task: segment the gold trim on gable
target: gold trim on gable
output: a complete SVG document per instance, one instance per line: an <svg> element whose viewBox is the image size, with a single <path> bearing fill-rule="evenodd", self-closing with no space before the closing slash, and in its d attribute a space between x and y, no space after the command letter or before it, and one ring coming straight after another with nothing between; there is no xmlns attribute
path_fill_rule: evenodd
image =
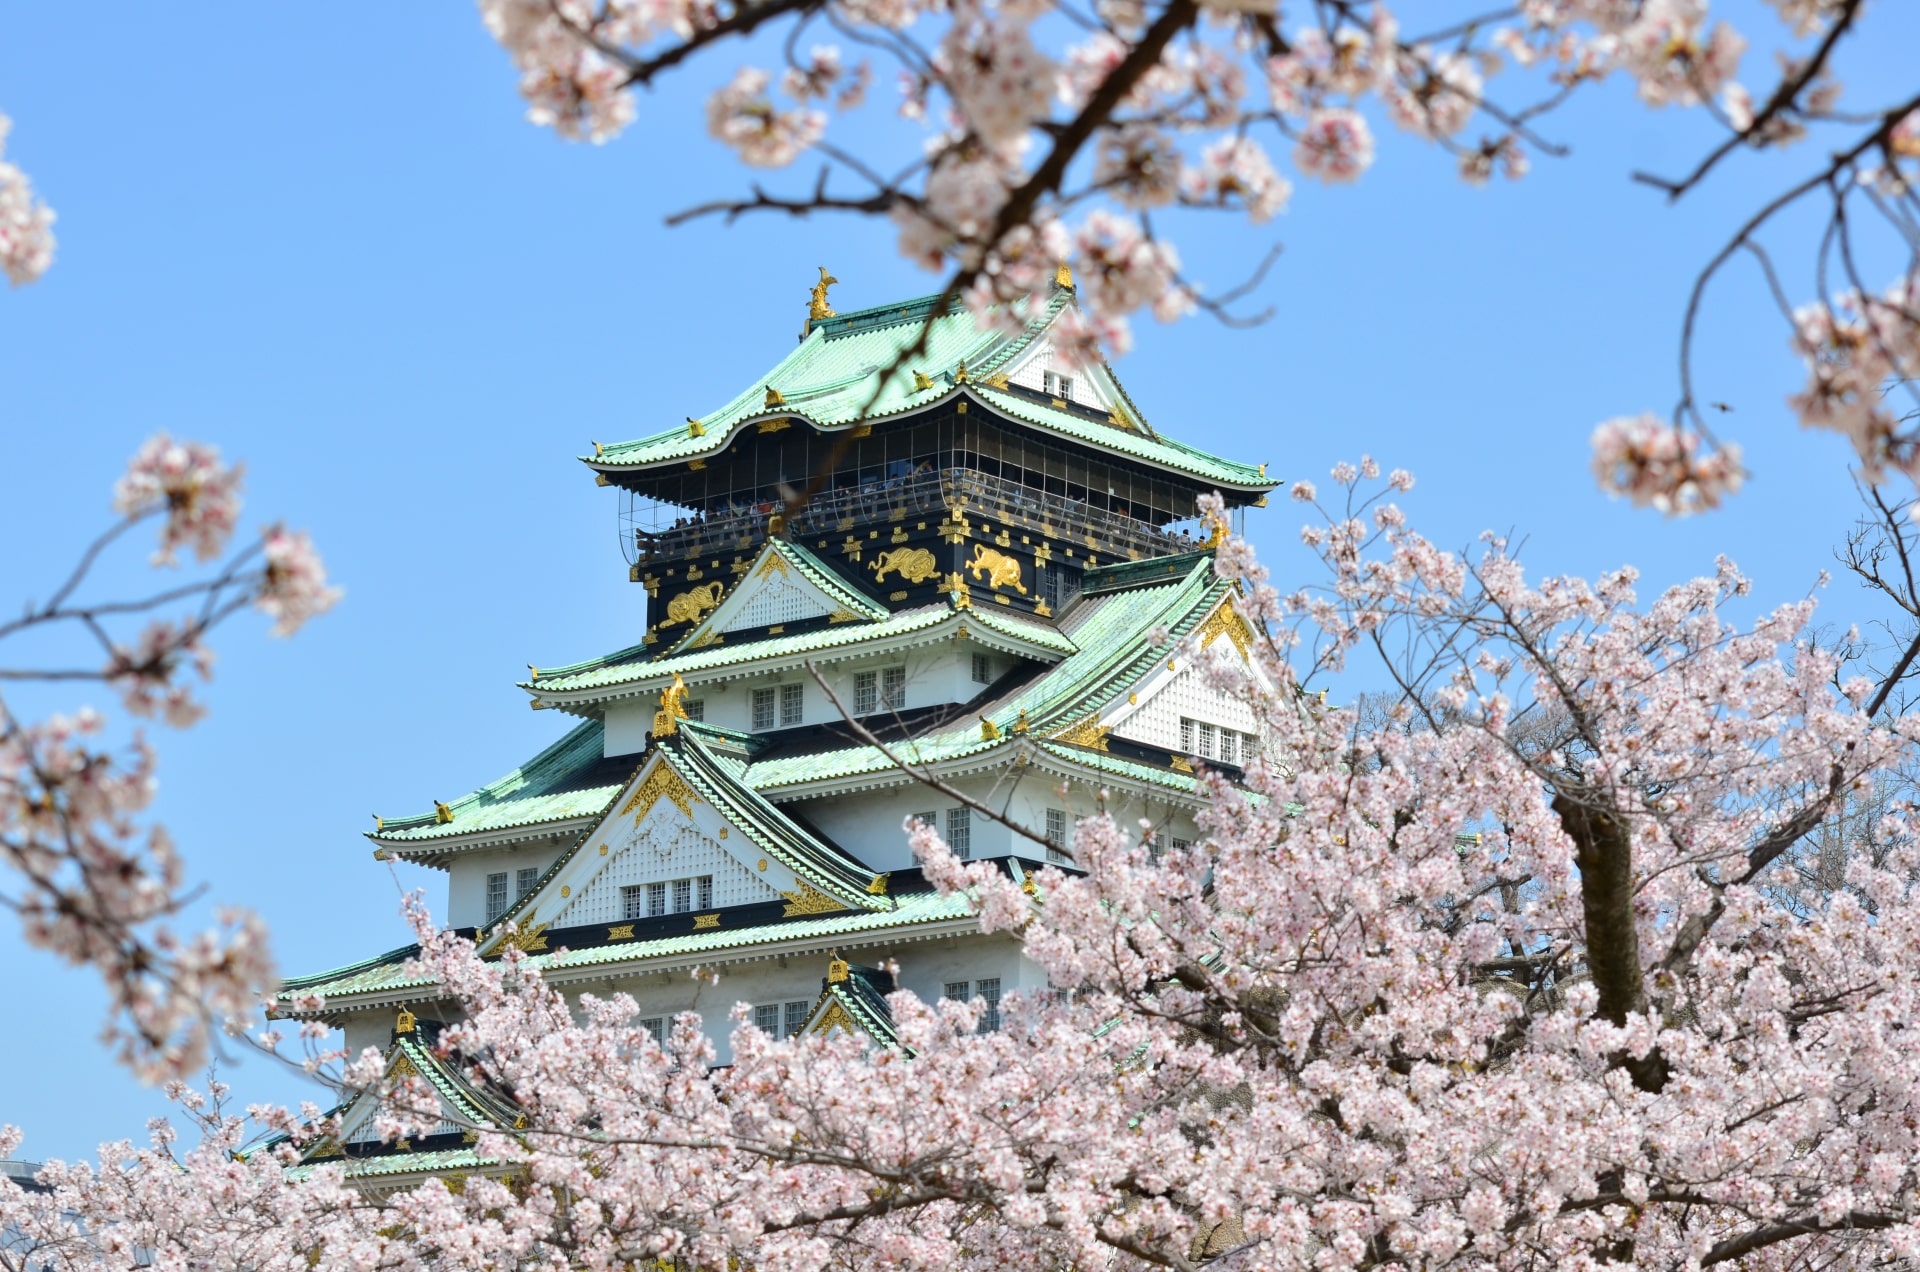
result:
<svg viewBox="0 0 1920 1272"><path fill-rule="evenodd" d="M1223 635L1231 639L1244 659L1249 656L1252 634L1247 622L1232 605L1230 601L1224 600L1201 625L1198 631L1200 648L1204 650Z"/></svg>
<svg viewBox="0 0 1920 1272"><path fill-rule="evenodd" d="M794 892L783 891L779 894L787 901L782 917L790 917L839 912L849 908L839 900L821 891L803 879L796 878Z"/></svg>
<svg viewBox="0 0 1920 1272"><path fill-rule="evenodd" d="M691 788L670 765L662 762L647 777L620 811L620 815L635 811L635 825L639 824L662 797L669 799L681 810L682 814L690 817L692 804L696 796Z"/></svg>
<svg viewBox="0 0 1920 1272"><path fill-rule="evenodd" d="M843 1028L850 1034L856 1035L861 1031L856 1021L841 1003L836 999L829 1002L827 1009L813 1027L811 1032L817 1034L827 1033L836 1028Z"/></svg>

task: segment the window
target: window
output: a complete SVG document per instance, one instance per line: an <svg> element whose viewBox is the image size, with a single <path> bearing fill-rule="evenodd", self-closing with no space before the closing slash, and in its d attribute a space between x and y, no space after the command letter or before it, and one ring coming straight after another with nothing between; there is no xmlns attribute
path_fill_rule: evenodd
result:
<svg viewBox="0 0 1920 1272"><path fill-rule="evenodd" d="M855 673L854 710L855 715L872 714L878 707L877 672L865 671Z"/></svg>
<svg viewBox="0 0 1920 1272"><path fill-rule="evenodd" d="M757 731L770 729L775 726L776 716L776 692L773 687L752 689L751 694L752 707L751 712L752 728Z"/></svg>
<svg viewBox="0 0 1920 1272"><path fill-rule="evenodd" d="M799 725L802 721L804 705L804 683L793 683L780 686L780 725L785 726Z"/></svg>
<svg viewBox="0 0 1920 1272"><path fill-rule="evenodd" d="M1072 402L1074 382L1072 377L1056 372L1049 371L1044 374L1043 381L1047 391L1051 396Z"/></svg>
<svg viewBox="0 0 1920 1272"><path fill-rule="evenodd" d="M1222 762L1231 764L1237 762L1237 754L1236 735L1233 730L1222 728L1219 735L1219 753L1218 757Z"/></svg>
<svg viewBox="0 0 1920 1272"><path fill-rule="evenodd" d="M972 679L974 683L983 685L992 683L992 664L988 655L976 652L971 655L971 669Z"/></svg>
<svg viewBox="0 0 1920 1272"><path fill-rule="evenodd" d="M645 894L646 890L642 885L621 887L622 918L626 920L637 920L646 917L646 905Z"/></svg>
<svg viewBox="0 0 1920 1272"><path fill-rule="evenodd" d="M713 875L698 876L693 880L696 897L697 908L701 910L709 910L713 908Z"/></svg>
<svg viewBox="0 0 1920 1272"><path fill-rule="evenodd" d="M488 873L486 880L485 902L486 908L486 922L491 923L499 918L506 911L508 904L508 876L506 872Z"/></svg>
<svg viewBox="0 0 1920 1272"><path fill-rule="evenodd" d="M692 879L681 879L672 881L672 913L686 913L692 909Z"/></svg>
<svg viewBox="0 0 1920 1272"><path fill-rule="evenodd" d="M799 1034L805 1023L810 1003L806 1001L790 1001L785 1004L784 1014L785 1018L785 1027L784 1031L787 1036L794 1036Z"/></svg>
<svg viewBox="0 0 1920 1272"><path fill-rule="evenodd" d="M666 895L667 885L663 882L647 885L647 917L658 917L666 914Z"/></svg>
<svg viewBox="0 0 1920 1272"><path fill-rule="evenodd" d="M1191 841L1187 839L1178 837L1172 837L1171 842L1172 848L1177 851L1184 850L1190 847Z"/></svg>
<svg viewBox="0 0 1920 1272"><path fill-rule="evenodd" d="M970 809L965 807L947 809L946 839L955 856L964 860L970 858Z"/></svg>
<svg viewBox="0 0 1920 1272"><path fill-rule="evenodd" d="M1068 820L1066 810L1054 808L1045 809L1047 854L1048 861L1057 864L1072 864L1072 858L1067 851L1069 836Z"/></svg>
<svg viewBox="0 0 1920 1272"><path fill-rule="evenodd" d="M965 1002L970 999L970 981L946 982L942 993L942 999Z"/></svg>
<svg viewBox="0 0 1920 1272"><path fill-rule="evenodd" d="M914 820L931 828L938 829L938 816L933 810L918 812L911 815Z"/></svg>
<svg viewBox="0 0 1920 1272"><path fill-rule="evenodd" d="M1001 995L1001 983L999 978L985 978L976 982L975 989L976 996L985 1000L985 1008L980 1017L978 1029L982 1033L998 1031L1001 1023L999 1006Z"/></svg>
<svg viewBox="0 0 1920 1272"><path fill-rule="evenodd" d="M753 1009L753 1023L756 1028L771 1036L778 1036L781 1022L781 1006L777 1004L756 1005Z"/></svg>
<svg viewBox="0 0 1920 1272"><path fill-rule="evenodd" d="M643 1018L640 1023L643 1030L650 1034L658 1045L664 1047L667 1041L666 1022L664 1017Z"/></svg>
<svg viewBox="0 0 1920 1272"><path fill-rule="evenodd" d="M881 695L880 707L886 710L901 710L905 705L905 691L906 671L905 667L889 667L882 669Z"/></svg>
<svg viewBox="0 0 1920 1272"><path fill-rule="evenodd" d="M683 702L687 718L694 721L704 721L704 699L694 699Z"/></svg>
<svg viewBox="0 0 1920 1272"><path fill-rule="evenodd" d="M1195 721L1183 717L1180 722L1180 750L1191 755L1194 751L1195 743Z"/></svg>
<svg viewBox="0 0 1920 1272"><path fill-rule="evenodd" d="M1198 723L1196 727L1198 746L1198 755L1203 758L1210 759L1215 758L1216 747L1215 742L1216 729L1213 725L1205 723Z"/></svg>
<svg viewBox="0 0 1920 1272"><path fill-rule="evenodd" d="M1063 573L1060 568L1051 566L1037 567L1037 580L1039 587L1040 599L1051 609L1056 611L1062 606L1064 587Z"/></svg>
<svg viewBox="0 0 1920 1272"><path fill-rule="evenodd" d="M515 894L516 898L525 896L532 891L541 873L537 866L517 869Z"/></svg>

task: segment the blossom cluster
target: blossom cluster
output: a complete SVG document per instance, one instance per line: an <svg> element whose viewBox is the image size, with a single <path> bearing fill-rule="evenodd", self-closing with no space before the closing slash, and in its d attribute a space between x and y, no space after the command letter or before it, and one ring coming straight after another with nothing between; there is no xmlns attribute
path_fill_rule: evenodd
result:
<svg viewBox="0 0 1920 1272"><path fill-rule="evenodd" d="M115 1268L137 1246L159 1266L229 1265L237 1241L251 1267L354 1266L468 1272L515 1266L950 1269L1192 1266L1224 1252L1253 1268L1872 1267L1920 1253L1920 1074L1908 1036L1920 996L1906 970L1920 954L1919 850L1908 811L1889 812L1880 855L1851 855L1827 888L1786 905L1770 883L1805 835L1842 814L1914 746L1920 722L1878 718L1831 652L1809 639L1810 600L1731 622L1751 587L1732 564L1642 600L1634 571L1533 580L1498 537L1463 556L1423 538L1393 501L1414 480L1368 460L1338 466L1305 536L1322 565L1315 583L1282 593L1241 540L1218 547L1248 638L1179 651L1256 713L1263 747L1235 781L1200 765L1201 837L1169 844L1152 824L1092 815L1075 828L1075 869L1043 868L1030 895L989 862L960 860L925 823L907 827L930 884L968 899L983 930L1011 933L1052 988L1004 997L998 1030L978 1032L981 1005L890 995L898 1046L840 1031L781 1039L734 1015L730 1065L716 1069L715 1023L685 1012L660 1040L626 994L562 993L518 947L487 960L410 898L417 976L455 1022L433 1040L444 1062L518 1108L516 1126L472 1125L474 1153L495 1166L403 1188L356 1186L337 1157L285 1170L340 1124L314 1109L254 1111L284 1138L237 1158L238 1129L187 1107L220 1152L183 1159L164 1125L148 1149L108 1145L99 1166L50 1166L42 1198L0 1187L0 1223L55 1252L106 1231ZM378 1133L398 1142L448 1116L431 1089L369 1049L338 1070L352 1098L379 1101ZM1375 714L1329 703L1313 687L1331 669L1367 669L1409 689Z"/></svg>
<svg viewBox="0 0 1920 1272"><path fill-rule="evenodd" d="M17 286L37 280L52 263L55 241L51 228L55 218L54 212L35 197L30 180L20 168L5 159L5 144L13 122L0 113L0 271L4 271L12 285Z"/></svg>

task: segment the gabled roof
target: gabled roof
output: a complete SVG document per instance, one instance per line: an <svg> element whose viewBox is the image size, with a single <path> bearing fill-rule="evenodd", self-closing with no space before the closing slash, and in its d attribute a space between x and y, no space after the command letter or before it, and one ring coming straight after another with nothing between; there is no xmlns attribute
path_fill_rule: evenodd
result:
<svg viewBox="0 0 1920 1272"><path fill-rule="evenodd" d="M1010 418L1054 436L1128 456L1203 481L1247 491L1271 489L1274 484L1255 466L1230 461L1169 440L1148 426L1107 367L1100 376L1131 409L1113 422L1031 400L1018 392L987 387L985 380L1018 358L1074 300L1071 288L1059 288L1037 313L1018 303L1014 315L1027 318L1017 331L983 330L963 305L942 313L935 295L836 316L816 323L799 346L730 400L690 424L636 440L607 445L581 460L598 471L612 474L718 455L740 431L765 419L805 420L823 433L843 431L861 423L936 405L962 392ZM879 377L925 330L925 347L884 382ZM767 390L777 390L782 400L769 407ZM916 370L929 383L917 388Z"/></svg>
<svg viewBox="0 0 1920 1272"><path fill-rule="evenodd" d="M773 587L791 587L796 575L802 588L811 588L821 605L822 613L841 623L876 622L891 616L888 607L854 589L841 575L800 544L777 538L769 538L734 587L726 593L718 606L695 624L660 656L667 657L706 646L724 633L743 625L741 620L758 596Z"/></svg>
<svg viewBox="0 0 1920 1272"><path fill-rule="evenodd" d="M543 913L551 923L565 913L571 892L584 888L608 863L603 845L601 857L585 856L588 844L615 837L606 826L633 811L637 820L665 799L691 817L694 798L716 810L725 828L738 829L753 846L795 879L795 904L806 901L853 910L891 909L892 900L868 890L875 877L870 869L834 844L805 829L741 780L744 764L718 755L711 744L727 736L683 719L672 736L654 739L641 763L589 833L581 835L542 875L536 884L479 933L481 950L496 953L513 929L533 928Z"/></svg>
<svg viewBox="0 0 1920 1272"><path fill-rule="evenodd" d="M691 677L730 667L751 665L756 671L777 671L812 661L835 661L902 646L929 644L958 637L962 632L988 648L1035 660L1054 660L1075 653L1075 642L1044 621L1010 611L957 610L947 601L897 611L878 621L835 624L809 631L767 636L731 644L724 642L660 656L646 645L634 646L593 660L550 671L519 685L542 703L566 709L657 691L678 676Z"/></svg>
<svg viewBox="0 0 1920 1272"><path fill-rule="evenodd" d="M829 974L800 1031L802 1035L829 1032L837 1028L865 1034L881 1047L898 1046L898 1033L885 995L893 990L893 978L889 973L873 968L850 965L836 958L830 965Z"/></svg>
<svg viewBox="0 0 1920 1272"><path fill-rule="evenodd" d="M465 837L492 844L502 839L563 832L576 822L596 816L627 781L637 760L631 756L605 757L603 727L597 719L578 725L531 759L497 780L449 801L444 817L435 810L406 816L384 818L369 836L378 846L376 853L392 852L415 860L430 855L443 858Z"/></svg>

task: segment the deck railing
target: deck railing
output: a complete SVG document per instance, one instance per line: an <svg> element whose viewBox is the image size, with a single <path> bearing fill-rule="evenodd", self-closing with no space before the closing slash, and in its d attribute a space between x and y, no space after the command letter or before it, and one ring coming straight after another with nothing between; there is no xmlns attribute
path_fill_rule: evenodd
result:
<svg viewBox="0 0 1920 1272"><path fill-rule="evenodd" d="M788 533L798 539L815 538L872 523L902 520L920 514L946 516L950 509L1011 523L1114 553L1167 554L1193 547L1193 536L1172 532L1134 517L972 469L947 468L820 492L789 520ZM782 509L768 501L754 507L709 513L661 532L636 531L636 547L642 562L751 549L764 534L769 517Z"/></svg>

